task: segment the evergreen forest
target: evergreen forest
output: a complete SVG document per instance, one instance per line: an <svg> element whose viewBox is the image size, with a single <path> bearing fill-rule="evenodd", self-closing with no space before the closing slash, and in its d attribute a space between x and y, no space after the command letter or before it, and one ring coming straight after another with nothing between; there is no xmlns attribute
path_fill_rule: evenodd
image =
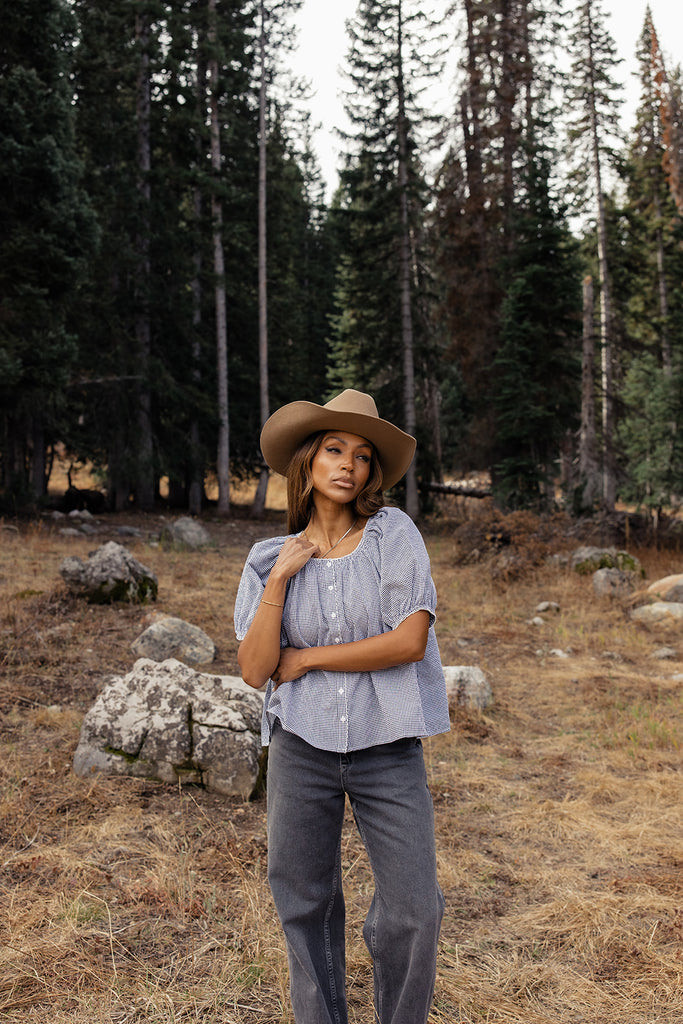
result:
<svg viewBox="0 0 683 1024"><path fill-rule="evenodd" d="M7 513L44 506L55 454L92 465L108 508L150 510L162 499L196 514L210 501L229 515L231 481L260 479L254 513L263 512L267 481L257 441L264 418L284 403L300 399L323 403L346 386L371 391L382 414L418 438L418 457L394 498L417 518L436 489L481 471L501 509L564 507L576 515L628 502L657 514L683 497L683 165L683 76L667 59L648 7L637 47L639 104L626 133L621 126L618 58L601 0L456 0L437 21L418 0L359 0L347 27L346 104L348 122L338 187L329 201L314 150L314 126L305 104L312 84L291 75L291 57L301 0L16 0L4 7L0 57L0 504ZM450 84L448 117L435 116L428 97L436 81Z"/></svg>

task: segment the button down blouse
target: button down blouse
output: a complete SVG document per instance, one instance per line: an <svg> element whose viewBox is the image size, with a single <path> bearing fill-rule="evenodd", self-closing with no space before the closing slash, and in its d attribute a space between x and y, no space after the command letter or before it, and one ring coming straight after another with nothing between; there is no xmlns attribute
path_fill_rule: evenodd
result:
<svg viewBox="0 0 683 1024"><path fill-rule="evenodd" d="M337 558L313 558L288 582L282 617L281 647L302 648L352 642L390 631L416 611L429 611L430 623L426 653L421 661L368 672L312 671L275 689L270 679L266 688L262 727L262 743L268 746L274 720L278 717L283 727L319 749L346 752L411 736L422 737L450 730L444 677L434 627L437 594L431 577L429 558L420 533L408 516L399 509L385 506L367 521L361 540L353 552ZM235 628L238 641L245 637L285 537L263 540L252 547L243 571L235 604Z"/></svg>

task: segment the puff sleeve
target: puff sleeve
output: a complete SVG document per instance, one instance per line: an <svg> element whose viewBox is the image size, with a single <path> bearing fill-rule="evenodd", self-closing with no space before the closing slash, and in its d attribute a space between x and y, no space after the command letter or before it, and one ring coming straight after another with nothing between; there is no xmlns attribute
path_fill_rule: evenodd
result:
<svg viewBox="0 0 683 1024"><path fill-rule="evenodd" d="M260 603L265 586L285 538L280 537L258 542L253 546L247 558L241 577L235 602L234 615L235 634L238 641L242 641L246 635Z"/></svg>
<svg viewBox="0 0 683 1024"><path fill-rule="evenodd" d="M380 603L383 620L390 629L394 629L409 616L419 610L429 611L430 626L434 626L436 607L436 589L432 579L429 557L421 534L410 518L399 509L387 508L378 513L380 531L379 542L380 566Z"/></svg>

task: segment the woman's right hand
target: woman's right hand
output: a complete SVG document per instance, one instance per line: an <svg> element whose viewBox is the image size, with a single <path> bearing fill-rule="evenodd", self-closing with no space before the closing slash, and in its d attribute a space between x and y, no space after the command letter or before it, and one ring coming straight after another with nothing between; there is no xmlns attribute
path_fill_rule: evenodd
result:
<svg viewBox="0 0 683 1024"><path fill-rule="evenodd" d="M286 539L279 553L271 574L286 579L290 579L313 557L319 553L319 545L312 544L304 535L297 535Z"/></svg>

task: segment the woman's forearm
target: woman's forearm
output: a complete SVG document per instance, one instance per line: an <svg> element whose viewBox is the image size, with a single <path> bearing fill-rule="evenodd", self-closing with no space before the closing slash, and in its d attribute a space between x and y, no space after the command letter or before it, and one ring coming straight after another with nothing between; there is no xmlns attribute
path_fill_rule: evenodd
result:
<svg viewBox="0 0 683 1024"><path fill-rule="evenodd" d="M266 585L261 601L247 633L238 648L238 662L243 680L252 687L259 688L264 685L271 676L278 665L281 649L280 643L282 614L286 593L286 579L279 580L271 575Z"/></svg>
<svg viewBox="0 0 683 1024"><path fill-rule="evenodd" d="M271 678L280 658L280 641L283 609L287 591L287 583L319 550L317 545L312 544L302 535L287 538L283 544L265 585L259 606L246 634L238 649L238 661L244 682L255 688L260 688Z"/></svg>
<svg viewBox="0 0 683 1024"><path fill-rule="evenodd" d="M309 671L318 670L349 672L375 671L421 660L424 656L429 631L429 612L419 611L414 613L394 629L382 634L352 642L300 649L286 648L280 652L280 660L273 678L277 684L294 680Z"/></svg>

